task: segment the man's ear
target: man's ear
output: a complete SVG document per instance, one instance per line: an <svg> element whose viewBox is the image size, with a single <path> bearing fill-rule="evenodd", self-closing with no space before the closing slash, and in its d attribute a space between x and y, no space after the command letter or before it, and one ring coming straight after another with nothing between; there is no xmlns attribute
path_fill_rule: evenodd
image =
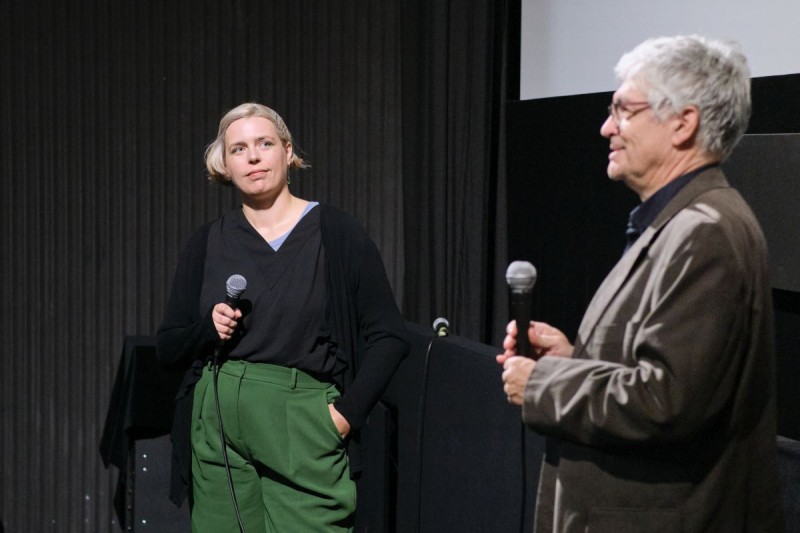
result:
<svg viewBox="0 0 800 533"><path fill-rule="evenodd" d="M677 113L670 119L673 130L672 137L673 145L677 147L686 147L694 142L699 126L699 111L696 106L692 105L686 107Z"/></svg>

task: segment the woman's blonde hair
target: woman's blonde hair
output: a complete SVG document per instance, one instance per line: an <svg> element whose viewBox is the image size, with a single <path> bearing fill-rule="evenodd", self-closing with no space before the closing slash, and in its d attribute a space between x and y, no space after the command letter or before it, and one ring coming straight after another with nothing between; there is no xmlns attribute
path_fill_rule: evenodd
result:
<svg viewBox="0 0 800 533"><path fill-rule="evenodd" d="M258 117L264 118L272 122L284 147L290 144L293 148L292 155L289 161L289 168L305 168L309 166L297 153L290 131L283 120L277 112L270 108L258 103L248 102L240 105L227 112L220 121L217 136L207 148L205 152L205 161L209 176L209 180L223 184L230 184L225 162L225 137L228 127L235 121L243 118Z"/></svg>

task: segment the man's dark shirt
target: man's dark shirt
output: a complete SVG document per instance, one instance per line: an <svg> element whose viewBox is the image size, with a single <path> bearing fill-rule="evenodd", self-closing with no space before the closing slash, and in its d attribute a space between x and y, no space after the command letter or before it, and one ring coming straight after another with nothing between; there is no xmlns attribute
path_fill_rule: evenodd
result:
<svg viewBox="0 0 800 533"><path fill-rule="evenodd" d="M662 210L682 188L701 172L713 166L718 166L718 163L712 163L698 168L683 175L670 182L659 190L645 201L640 204L630 212L628 223L626 230L626 242L625 253L644 231L655 219Z"/></svg>

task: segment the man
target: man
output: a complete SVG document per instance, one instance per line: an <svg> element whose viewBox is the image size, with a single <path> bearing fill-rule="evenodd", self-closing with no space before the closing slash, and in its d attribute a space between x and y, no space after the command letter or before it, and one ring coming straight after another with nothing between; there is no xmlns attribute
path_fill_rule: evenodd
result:
<svg viewBox="0 0 800 533"><path fill-rule="evenodd" d="M600 133L610 141L608 175L638 193L642 203L630 214L628 249L599 288L583 317L574 347L559 330L541 322L532 322L528 332L533 358L514 356L517 328L510 323L502 356L504 389L511 403L521 405L524 423L549 438L542 468L536 515L536 531L656 532L661 531L783 531L777 462L772 301L764 236L748 205L728 184L719 167L746 130L750 112L749 73L745 58L736 46L696 36L648 40L621 58L615 69L620 82Z"/></svg>

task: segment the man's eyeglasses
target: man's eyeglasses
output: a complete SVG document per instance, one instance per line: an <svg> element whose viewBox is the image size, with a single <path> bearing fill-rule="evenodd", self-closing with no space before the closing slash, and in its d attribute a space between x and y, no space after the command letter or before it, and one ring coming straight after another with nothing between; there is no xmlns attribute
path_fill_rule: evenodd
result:
<svg viewBox="0 0 800 533"><path fill-rule="evenodd" d="M614 120L618 124L624 119L628 120L640 112L651 107L650 103L646 101L631 102L617 101L611 103L608 107L608 113ZM632 110L633 106L643 106L638 109Z"/></svg>

